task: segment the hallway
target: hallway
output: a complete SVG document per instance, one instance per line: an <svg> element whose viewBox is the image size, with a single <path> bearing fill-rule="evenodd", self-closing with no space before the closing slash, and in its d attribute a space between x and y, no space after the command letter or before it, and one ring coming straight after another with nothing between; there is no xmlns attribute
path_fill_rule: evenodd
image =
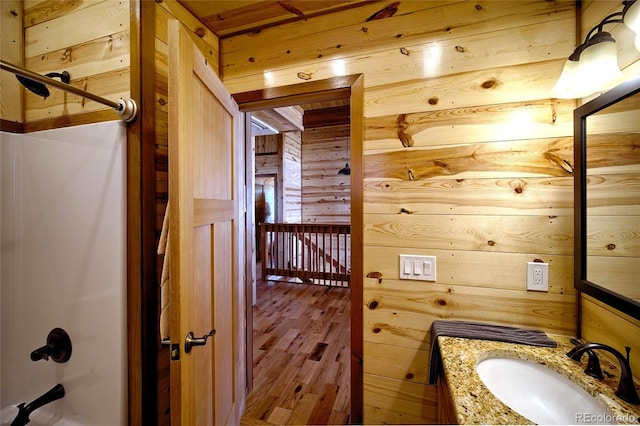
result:
<svg viewBox="0 0 640 426"><path fill-rule="evenodd" d="M258 279L257 290L257 304L254 308L254 353L254 384L252 392L247 397L246 408L241 425L287 424L302 425L347 424L350 411L350 289L281 282L265 282Z"/></svg>

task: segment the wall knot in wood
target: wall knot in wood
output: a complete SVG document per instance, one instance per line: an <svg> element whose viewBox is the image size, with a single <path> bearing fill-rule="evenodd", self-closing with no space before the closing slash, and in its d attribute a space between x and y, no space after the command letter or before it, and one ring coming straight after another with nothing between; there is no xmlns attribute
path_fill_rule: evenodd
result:
<svg viewBox="0 0 640 426"><path fill-rule="evenodd" d="M544 157L553 164L557 166L564 172L569 175L574 175L574 169L573 165L553 152L546 151L544 154Z"/></svg>
<svg viewBox="0 0 640 426"><path fill-rule="evenodd" d="M380 272L375 271L373 272L369 272L366 277L369 278L377 278L379 283L382 283L382 273Z"/></svg>
<svg viewBox="0 0 640 426"><path fill-rule="evenodd" d="M482 83L481 82L481 87L488 90L495 89L501 86L502 85L497 79L493 78L492 78L488 80L487 80Z"/></svg>
<svg viewBox="0 0 640 426"><path fill-rule="evenodd" d="M414 146L414 142L410 133L407 133L407 129L412 125L407 119L407 114L400 114L397 119L396 122L397 135L402 144L403 147L410 147Z"/></svg>
<svg viewBox="0 0 640 426"><path fill-rule="evenodd" d="M400 2L395 2L390 4L376 12L366 19L366 22L388 18L394 16L398 9Z"/></svg>
<svg viewBox="0 0 640 426"><path fill-rule="evenodd" d="M439 306L443 307L447 305L447 301L445 299L441 298L438 298L434 300L434 303Z"/></svg>
<svg viewBox="0 0 640 426"><path fill-rule="evenodd" d="M291 5L279 1L278 4L281 7L285 10L292 13L301 18L306 19L306 17L303 12Z"/></svg>

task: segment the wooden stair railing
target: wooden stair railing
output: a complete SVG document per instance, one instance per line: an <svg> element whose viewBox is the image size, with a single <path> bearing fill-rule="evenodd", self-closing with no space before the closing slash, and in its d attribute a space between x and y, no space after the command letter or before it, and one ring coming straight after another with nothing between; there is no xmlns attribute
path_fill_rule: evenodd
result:
<svg viewBox="0 0 640 426"><path fill-rule="evenodd" d="M326 262L331 262L333 267L337 268L338 271L344 273L346 272L346 266L340 263L340 250L337 251L337 258L334 258L331 256L332 248L331 246L328 252L323 249L318 247L318 245L311 240L307 234L299 233L298 236L299 240L301 240L305 246L311 246L311 250L320 252L318 257L323 257L323 253ZM333 236L335 225L329 225L329 234ZM346 233L341 232L338 229L338 234L341 235L349 234L349 230L347 229Z"/></svg>
<svg viewBox="0 0 640 426"><path fill-rule="evenodd" d="M266 223L261 225L262 263L263 277L271 276L296 278L306 283L345 287L349 286L350 276L350 225L342 224L286 224L280 223L274 224Z"/></svg>

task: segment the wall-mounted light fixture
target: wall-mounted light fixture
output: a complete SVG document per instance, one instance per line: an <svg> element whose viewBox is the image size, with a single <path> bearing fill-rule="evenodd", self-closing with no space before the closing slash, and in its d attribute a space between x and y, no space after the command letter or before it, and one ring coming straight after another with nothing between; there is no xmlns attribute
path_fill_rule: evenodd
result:
<svg viewBox="0 0 640 426"><path fill-rule="evenodd" d="M623 23L635 33L635 48L640 52L640 1L634 0L624 0L623 5L623 10L607 16L597 25L588 32L584 42L575 49L566 62L561 75L553 89L554 96L558 98L572 99L584 97L594 93L606 90L622 82L623 75L618 66L616 40L607 32L603 31L604 25L614 23Z"/></svg>
<svg viewBox="0 0 640 426"><path fill-rule="evenodd" d="M350 141L351 140L347 140L346 145L346 162L345 167L341 168L338 172L339 175L350 175L349 155Z"/></svg>

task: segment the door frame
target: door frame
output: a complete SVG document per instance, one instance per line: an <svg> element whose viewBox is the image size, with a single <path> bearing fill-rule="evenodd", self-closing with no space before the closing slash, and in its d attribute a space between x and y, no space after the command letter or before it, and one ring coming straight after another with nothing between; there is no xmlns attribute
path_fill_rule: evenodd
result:
<svg viewBox="0 0 640 426"><path fill-rule="evenodd" d="M364 228L363 217L363 150L364 120L363 115L364 97L363 74L357 74L292 85L249 91L232 95L242 112L249 113L257 110L316 102L344 99L350 99L351 205L351 312L351 424L362 424L363 418L363 304L363 232ZM247 382L249 391L252 380L252 372L253 352L251 330L252 318L252 301L250 288L255 278L255 268L251 268L251 258L248 253L246 257L247 269L246 280L247 368ZM246 149L247 175L254 170L251 152L251 133L245 132ZM253 235L253 219L247 213L246 230L248 238ZM253 196L248 193L254 191L247 181L245 200L253 200Z"/></svg>

